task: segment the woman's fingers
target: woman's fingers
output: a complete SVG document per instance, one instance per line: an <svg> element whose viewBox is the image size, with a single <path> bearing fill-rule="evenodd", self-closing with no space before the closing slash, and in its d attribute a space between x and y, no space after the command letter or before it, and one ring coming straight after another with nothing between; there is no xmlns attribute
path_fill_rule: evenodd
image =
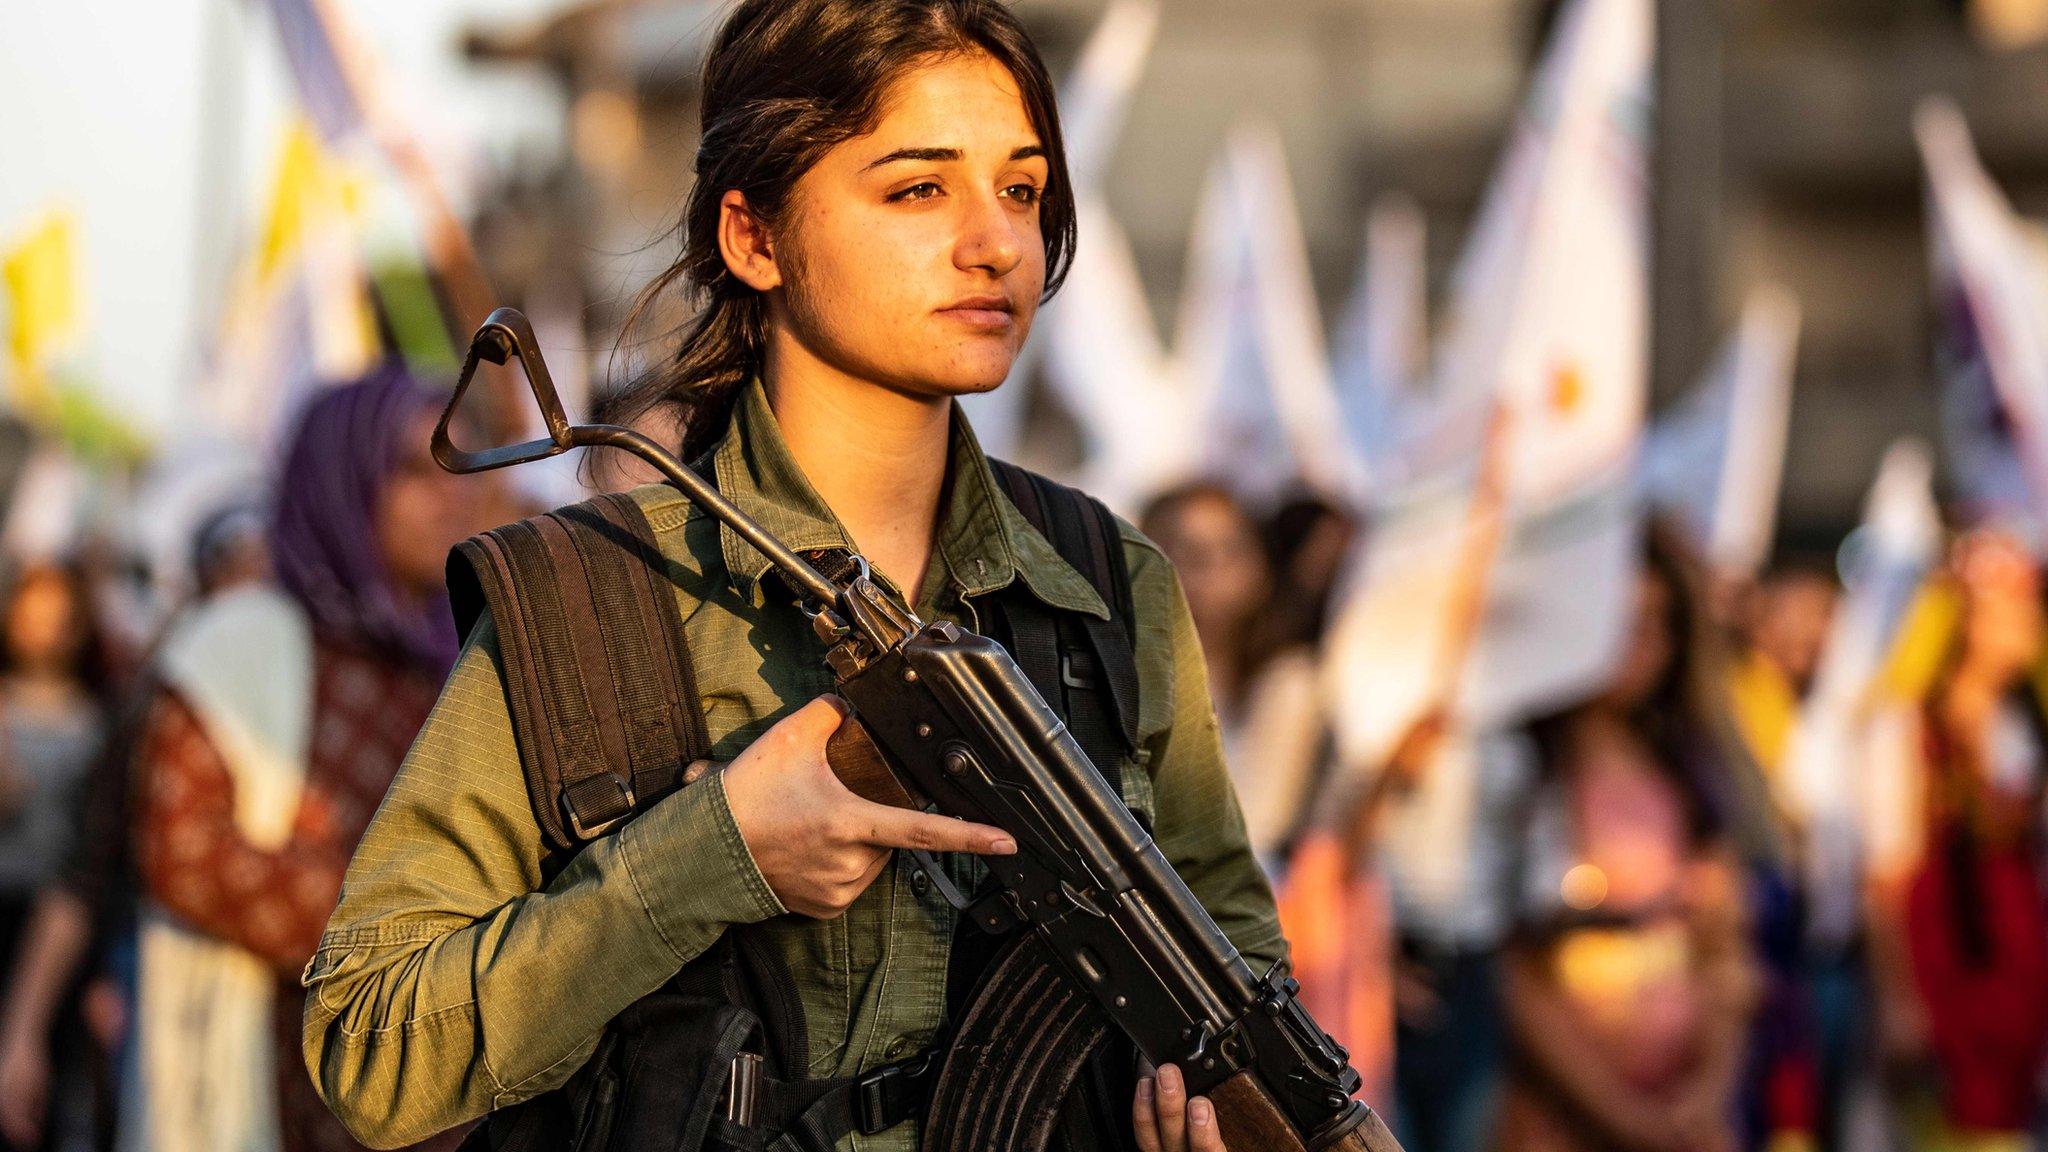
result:
<svg viewBox="0 0 2048 1152"><path fill-rule="evenodd" d="M1189 1128L1190 1152L1227 1152L1211 1103L1206 1097L1196 1097L1190 1100L1187 1112Z"/></svg>
<svg viewBox="0 0 2048 1152"><path fill-rule="evenodd" d="M1187 1101L1184 1081L1178 1067L1168 1064L1160 1067L1155 1082L1156 1111L1159 1131L1161 1152L1188 1152L1187 1139Z"/></svg>
<svg viewBox="0 0 2048 1152"><path fill-rule="evenodd" d="M1205 1097L1186 1098L1184 1080L1175 1066L1165 1065L1152 1074L1141 1074L1133 1101L1134 1132L1140 1152L1228 1152L1211 1102Z"/></svg>
<svg viewBox="0 0 2048 1152"><path fill-rule="evenodd" d="M1155 1076L1145 1076L1138 1081L1133 1106L1134 1132L1140 1152L1166 1152L1161 1146L1155 1109Z"/></svg>
<svg viewBox="0 0 2048 1152"><path fill-rule="evenodd" d="M857 840L875 847L924 850L937 853L958 852L986 855L1011 855L1017 851L1016 840L1001 829L929 813L908 811L852 797L848 802L858 829Z"/></svg>

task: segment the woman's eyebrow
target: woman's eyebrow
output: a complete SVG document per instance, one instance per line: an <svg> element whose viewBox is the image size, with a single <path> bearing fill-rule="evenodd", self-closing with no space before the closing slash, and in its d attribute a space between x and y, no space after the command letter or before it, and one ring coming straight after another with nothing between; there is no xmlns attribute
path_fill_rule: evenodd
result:
<svg viewBox="0 0 2048 1152"><path fill-rule="evenodd" d="M963 159L964 154L961 149L946 147L915 147L895 150L869 163L863 170L871 170L897 162L958 162ZM1034 144L1020 147L1013 151L1009 158L1012 162L1046 156L1043 146Z"/></svg>

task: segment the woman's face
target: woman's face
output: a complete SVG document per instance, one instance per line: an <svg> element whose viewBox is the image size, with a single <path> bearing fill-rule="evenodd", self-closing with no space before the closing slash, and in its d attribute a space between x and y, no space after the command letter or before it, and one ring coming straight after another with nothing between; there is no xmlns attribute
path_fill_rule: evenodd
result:
<svg viewBox="0 0 2048 1152"><path fill-rule="evenodd" d="M75 657L83 639L78 605L70 582L55 569L39 568L25 572L8 606L5 619L6 641L13 665L23 668L44 668L67 663Z"/></svg>
<svg viewBox="0 0 2048 1152"><path fill-rule="evenodd" d="M1237 506L1222 498L1203 495L1186 500L1158 525L1157 543L1176 568L1197 627L1206 636L1224 635L1248 614L1257 609L1270 591L1268 564L1253 525Z"/></svg>
<svg viewBox="0 0 2048 1152"><path fill-rule="evenodd" d="M875 131L835 147L797 182L782 232L771 238L772 262L734 269L744 282L770 291L772 322L809 356L846 375L916 396L947 396L992 390L1003 382L1027 336L1047 275L1038 201L1048 179L1048 164L1011 72L983 53L947 56L912 68L891 86Z"/></svg>
<svg viewBox="0 0 2048 1152"><path fill-rule="evenodd" d="M1638 573L1631 628L1619 665L1609 686L1607 697L1618 709L1631 710L1649 702L1663 683L1677 654L1677 639L1672 629L1673 590L1659 574L1646 570Z"/></svg>
<svg viewBox="0 0 2048 1152"><path fill-rule="evenodd" d="M388 574L400 585L419 596L432 593L442 585L448 552L455 544L490 525L484 522L490 481L448 473L433 462L428 445L437 414L423 411L408 423L392 472L383 484L376 511L378 542Z"/></svg>

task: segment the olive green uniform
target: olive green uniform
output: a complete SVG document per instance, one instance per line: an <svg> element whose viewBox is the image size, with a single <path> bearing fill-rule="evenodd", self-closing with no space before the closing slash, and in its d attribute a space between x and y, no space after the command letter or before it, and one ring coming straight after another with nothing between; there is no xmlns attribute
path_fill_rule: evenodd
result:
<svg viewBox="0 0 2048 1152"><path fill-rule="evenodd" d="M562 1085L588 1057L610 1018L666 981L732 924L759 924L784 952L805 1006L814 1077L846 1076L901 1058L932 1041L942 1025L948 952L956 915L902 852L842 917L823 921L786 913L750 857L716 773L653 804L634 821L588 847L544 884L540 832L531 811L506 703L494 630L487 620L474 634L354 857L338 907L306 972L305 1057L324 1098L361 1138L386 1146L409 1142ZM1172 568L1148 540L1122 525L1137 625L1134 651L1140 682L1139 748L1121 770L1126 801L1152 821L1160 848L1257 971L1285 951L1270 891L1253 859L1226 771L1197 637ZM664 485L635 492L681 582L676 595L716 758L729 760L785 715L833 688L820 645L759 552ZM1103 600L1002 494L964 419L954 417L948 493L917 609L921 617L978 626L971 599L1018 581L1054 609L1108 616ZM714 462L719 489L795 550L850 547L848 537L792 458L759 383L744 391ZM915 1123L849 1141L864 1152L914 1148ZM958 857L949 866L971 882L980 862Z"/></svg>

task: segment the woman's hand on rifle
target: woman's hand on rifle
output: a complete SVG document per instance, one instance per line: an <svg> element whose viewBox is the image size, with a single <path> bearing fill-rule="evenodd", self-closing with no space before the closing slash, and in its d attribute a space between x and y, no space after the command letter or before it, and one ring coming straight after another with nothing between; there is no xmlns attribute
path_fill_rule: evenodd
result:
<svg viewBox="0 0 2048 1152"><path fill-rule="evenodd" d="M1015 840L998 828L874 803L855 795L835 776L826 759L826 744L845 717L840 704L828 697L816 700L775 724L723 770L723 782L732 816L759 870L785 908L815 918L832 918L844 913L886 867L895 848L1008 856L1016 851Z"/></svg>
<svg viewBox="0 0 2048 1152"><path fill-rule="evenodd" d="M1178 1069L1171 1064L1160 1067L1156 1073L1140 1079L1133 1106L1135 1134L1141 1152L1227 1152L1211 1102L1203 1097L1187 1098L1184 1081Z"/></svg>

